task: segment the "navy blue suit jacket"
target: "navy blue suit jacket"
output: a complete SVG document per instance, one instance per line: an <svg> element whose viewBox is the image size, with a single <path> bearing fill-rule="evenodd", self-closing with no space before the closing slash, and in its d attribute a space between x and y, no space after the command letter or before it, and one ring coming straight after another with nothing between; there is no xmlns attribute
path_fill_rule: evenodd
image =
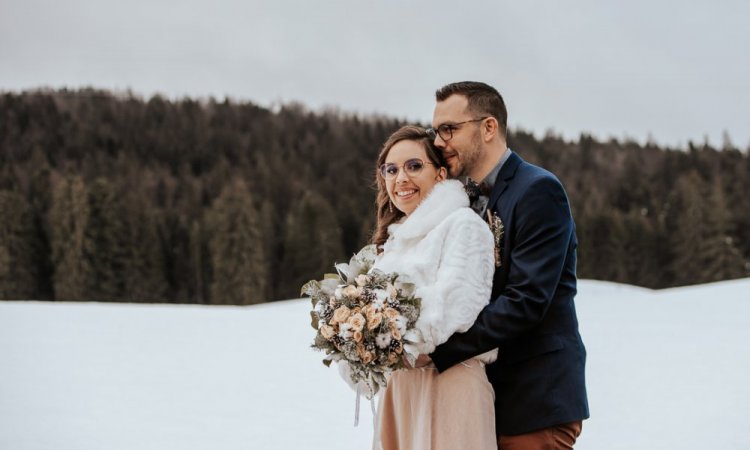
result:
<svg viewBox="0 0 750 450"><path fill-rule="evenodd" d="M439 371L443 371L458 363L497 347L499 351L498 360L486 367L488 377L495 390L496 427L498 435L513 435L589 418L589 413L584 376L586 352L579 333L574 298L576 291L576 234L567 196L559 180L547 171L524 161L513 152L501 169L491 193L488 206L504 223L504 235L501 245L502 265L495 270L491 302L482 311L468 332L455 334L430 355Z"/></svg>

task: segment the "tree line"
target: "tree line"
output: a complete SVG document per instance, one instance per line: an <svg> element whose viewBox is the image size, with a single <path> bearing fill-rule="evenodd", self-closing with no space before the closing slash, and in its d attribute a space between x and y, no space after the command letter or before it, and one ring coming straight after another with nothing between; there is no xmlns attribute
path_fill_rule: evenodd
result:
<svg viewBox="0 0 750 450"><path fill-rule="evenodd" d="M299 287L308 279L317 278L369 241L374 223L374 162L384 140L405 122L383 116L362 116L333 110L313 112L296 103L266 109L249 102L209 99L169 100L157 95L146 99L133 94L83 89L5 93L0 96L0 299L80 300L225 304L247 304L299 297ZM573 142L550 133L540 138L522 130L511 130L507 142L520 156L555 173L567 188L578 228L578 276L662 288L750 276L750 157L727 140L721 148L691 143L686 150L612 139L603 142L585 134Z"/></svg>

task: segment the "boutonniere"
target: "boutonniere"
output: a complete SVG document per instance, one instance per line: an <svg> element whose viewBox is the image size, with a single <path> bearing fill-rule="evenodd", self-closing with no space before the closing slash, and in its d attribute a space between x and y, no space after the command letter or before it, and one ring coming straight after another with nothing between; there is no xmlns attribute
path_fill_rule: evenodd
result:
<svg viewBox="0 0 750 450"><path fill-rule="evenodd" d="M495 265L497 267L501 267L502 262L501 260L502 250L501 246L504 233L504 226L499 216L495 214L488 208L487 211L487 220L494 239Z"/></svg>

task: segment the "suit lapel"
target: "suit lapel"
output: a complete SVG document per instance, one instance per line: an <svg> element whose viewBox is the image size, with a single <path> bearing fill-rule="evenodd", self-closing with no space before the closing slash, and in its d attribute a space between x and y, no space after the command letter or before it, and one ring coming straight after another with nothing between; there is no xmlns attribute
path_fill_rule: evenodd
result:
<svg viewBox="0 0 750 450"><path fill-rule="evenodd" d="M488 208L493 208L501 195L505 190L516 172L518 168L523 161L515 152L512 152L505 163L503 165L501 169L491 193L488 204Z"/></svg>

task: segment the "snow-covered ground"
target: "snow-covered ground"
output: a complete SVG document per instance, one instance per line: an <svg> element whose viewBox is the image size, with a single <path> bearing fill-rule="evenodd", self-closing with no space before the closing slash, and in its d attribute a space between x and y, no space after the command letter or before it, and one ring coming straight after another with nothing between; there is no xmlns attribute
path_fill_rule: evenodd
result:
<svg viewBox="0 0 750 450"><path fill-rule="evenodd" d="M320 364L321 355L308 348L314 331L309 327L308 300L298 300L248 307L220 307L76 303L0 302L0 450L81 450L368 449L372 430L368 403L362 403L360 427L353 428L354 396L333 371ZM748 449L750 426L750 279L656 292L603 282L581 281L577 302L581 331L588 350L587 378L592 416L586 423L577 450L658 449Z"/></svg>

